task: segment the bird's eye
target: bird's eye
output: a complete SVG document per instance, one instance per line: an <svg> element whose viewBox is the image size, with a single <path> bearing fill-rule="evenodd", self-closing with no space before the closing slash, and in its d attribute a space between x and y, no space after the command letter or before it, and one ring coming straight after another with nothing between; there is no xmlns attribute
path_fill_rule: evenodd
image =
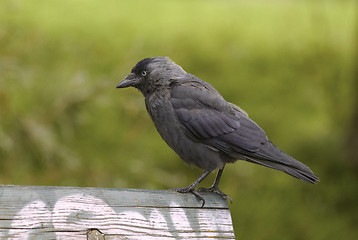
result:
<svg viewBox="0 0 358 240"><path fill-rule="evenodd" d="M147 71L142 71L141 74L143 77L147 75Z"/></svg>

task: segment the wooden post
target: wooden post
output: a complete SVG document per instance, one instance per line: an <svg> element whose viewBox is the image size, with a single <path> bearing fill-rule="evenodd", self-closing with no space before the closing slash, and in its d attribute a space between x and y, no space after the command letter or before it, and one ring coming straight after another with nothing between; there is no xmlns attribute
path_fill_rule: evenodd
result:
<svg viewBox="0 0 358 240"><path fill-rule="evenodd" d="M36 186L0 186L0 239L99 239L204 239L208 238L235 239L228 203L215 193L202 193L206 201L205 207L201 208L201 203L191 194L182 194L167 190L116 189Z"/></svg>

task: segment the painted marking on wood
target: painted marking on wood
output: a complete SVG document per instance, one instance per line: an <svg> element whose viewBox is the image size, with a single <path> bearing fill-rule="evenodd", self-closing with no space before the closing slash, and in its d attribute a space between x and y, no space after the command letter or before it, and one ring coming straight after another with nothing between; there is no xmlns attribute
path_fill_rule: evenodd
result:
<svg viewBox="0 0 358 240"><path fill-rule="evenodd" d="M8 186L0 186L0 235L1 239L123 239L203 239L208 238L235 239L228 204L217 195L210 193L203 193L206 200L205 208L201 208L201 203L192 194L181 194L171 191L123 189L85 188L61 187Z"/></svg>

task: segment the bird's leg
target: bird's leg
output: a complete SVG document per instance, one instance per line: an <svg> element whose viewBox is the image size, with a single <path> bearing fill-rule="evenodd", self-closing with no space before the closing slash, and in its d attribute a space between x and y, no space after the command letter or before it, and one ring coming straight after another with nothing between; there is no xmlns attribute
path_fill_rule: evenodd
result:
<svg viewBox="0 0 358 240"><path fill-rule="evenodd" d="M232 204L232 198L221 191L218 186L219 183L224 169L224 167L220 169L219 169L215 180L213 184L210 188L199 188L198 191L215 192L220 195L223 199L229 199Z"/></svg>
<svg viewBox="0 0 358 240"><path fill-rule="evenodd" d="M193 182L190 186L182 188L173 189L171 189L180 193L189 193L189 192L195 195L199 201L202 201L202 208L205 204L205 201L203 197L195 190L196 186L211 172L209 171L205 171L200 177Z"/></svg>

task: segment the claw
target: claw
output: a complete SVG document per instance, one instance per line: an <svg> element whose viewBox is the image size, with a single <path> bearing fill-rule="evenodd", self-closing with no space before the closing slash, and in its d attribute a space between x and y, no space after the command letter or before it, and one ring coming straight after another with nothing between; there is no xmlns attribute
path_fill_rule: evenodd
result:
<svg viewBox="0 0 358 240"><path fill-rule="evenodd" d="M223 199L228 200L226 199L230 200L230 201L232 205L232 201L233 202L231 197L222 192L217 186L213 186L209 188L199 188L198 191L209 192L214 192L221 196Z"/></svg>
<svg viewBox="0 0 358 240"><path fill-rule="evenodd" d="M198 191L190 187L185 187L183 188L171 189L171 190L181 193L191 193L200 201L202 201L202 206L200 207L204 207L205 203L205 200L202 196L202 195L198 193Z"/></svg>

